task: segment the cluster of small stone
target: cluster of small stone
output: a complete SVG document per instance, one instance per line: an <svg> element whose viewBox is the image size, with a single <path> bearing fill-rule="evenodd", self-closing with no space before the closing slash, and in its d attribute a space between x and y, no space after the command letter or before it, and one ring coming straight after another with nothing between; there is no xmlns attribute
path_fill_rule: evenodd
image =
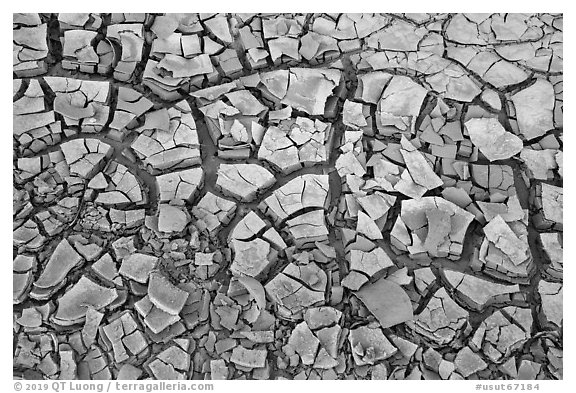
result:
<svg viewBox="0 0 576 393"><path fill-rule="evenodd" d="M43 14L13 15L13 368L15 377L29 379L209 379L563 379L563 234L562 15L544 14Z"/></svg>

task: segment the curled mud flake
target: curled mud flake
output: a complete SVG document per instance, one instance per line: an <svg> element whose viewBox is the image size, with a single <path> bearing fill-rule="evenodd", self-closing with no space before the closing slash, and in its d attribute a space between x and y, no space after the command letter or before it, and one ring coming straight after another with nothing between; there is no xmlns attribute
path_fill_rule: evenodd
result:
<svg viewBox="0 0 576 393"><path fill-rule="evenodd" d="M534 222L536 227L541 230L545 230L552 229L562 231L563 229L563 188L546 183L537 183L531 191L531 199L536 213L533 217Z"/></svg>
<svg viewBox="0 0 576 393"><path fill-rule="evenodd" d="M160 202L167 202L175 200L181 200L191 202L202 187L204 180L204 172L202 168L192 168L181 171L177 171L157 176L156 179L160 194Z"/></svg>
<svg viewBox="0 0 576 393"><path fill-rule="evenodd" d="M489 161L493 161L506 159L516 155L522 150L523 145L521 140L516 136L506 131L496 119L472 119L464 123L473 144L477 146L482 153Z"/></svg>
<svg viewBox="0 0 576 393"><path fill-rule="evenodd" d="M454 361L455 366L457 371L464 377L469 377L470 375L483 370L488 366L477 353L474 352L467 346L458 352Z"/></svg>
<svg viewBox="0 0 576 393"><path fill-rule="evenodd" d="M56 247L53 254L51 255L40 276L33 284L34 287L31 293L31 297L38 299L47 299L60 288L66 284L68 273L74 268L80 265L83 261L83 259L67 240L63 239Z"/></svg>
<svg viewBox="0 0 576 393"><path fill-rule="evenodd" d="M384 360L394 355L398 350L386 337L380 328L372 328L365 326L363 326L350 330L348 338L352 352L353 359L356 365L361 366L369 364L374 364L379 361Z"/></svg>
<svg viewBox="0 0 576 393"><path fill-rule="evenodd" d="M563 244L562 235L559 233L553 232L555 233L539 233L539 241L542 246L543 251L549 264L543 273L546 277L551 279L554 281L562 280L563 276Z"/></svg>
<svg viewBox="0 0 576 393"><path fill-rule="evenodd" d="M281 102L294 108L305 112L311 115L323 115L328 97L332 95L332 91L340 82L341 75L340 71L331 69L315 69L293 68L290 70L288 88L286 94L282 99Z"/></svg>
<svg viewBox="0 0 576 393"><path fill-rule="evenodd" d="M236 208L236 203L220 197L214 194L209 191L192 209L192 215L197 219L196 224L199 228L207 230L210 234L216 234L223 225L227 225L235 214Z"/></svg>
<svg viewBox="0 0 576 393"><path fill-rule="evenodd" d="M406 325L415 333L422 337L434 347L451 346L457 345L457 341L469 334L470 330L470 326L468 321L469 313L458 305L448 294L444 288L440 288L434 294L423 310L419 314L415 316L413 321L406 322Z"/></svg>
<svg viewBox="0 0 576 393"><path fill-rule="evenodd" d="M387 137L396 134L405 134L409 135L415 132L415 123L420 111L423 101L427 94L427 90L407 77L403 76L394 76L384 90L382 95L379 100L376 112L376 122L379 132Z"/></svg>
<svg viewBox="0 0 576 393"><path fill-rule="evenodd" d="M391 232L391 244L400 251L407 252L412 258L427 257L445 257L455 260L459 259L463 249L464 239L467 229L474 217L471 213L467 212L456 205L440 197L425 197L418 200L406 200L402 202L402 210Z"/></svg>
<svg viewBox="0 0 576 393"><path fill-rule="evenodd" d="M485 280L474 276L465 274L451 270L443 270L442 274L449 283L456 291L458 297L472 308L480 311L489 305L500 304L506 304L510 303L514 294L520 292L520 287L517 285L504 285Z"/></svg>
<svg viewBox="0 0 576 393"><path fill-rule="evenodd" d="M527 141L543 135L548 131L554 128L553 120L554 100L554 91L552 85L548 82L539 78L534 84L524 89L512 96L512 101L514 106L519 132Z"/></svg>
<svg viewBox="0 0 576 393"><path fill-rule="evenodd" d="M508 204L477 202L484 215L485 220L489 221L484 230L486 236L482 243L479 252L474 256L474 260L482 264L485 273L494 277L511 282L525 283L533 273L535 269L531 252L528 244L527 211L523 210L519 204L518 197L509 197ZM474 270L480 270L479 266L474 265Z"/></svg>
<svg viewBox="0 0 576 393"><path fill-rule="evenodd" d="M48 27L47 23L43 23L39 14L13 14L13 72L19 77L33 77L47 73L48 65L47 58L49 53L48 38Z"/></svg>
<svg viewBox="0 0 576 393"><path fill-rule="evenodd" d="M172 345L156 355L151 361L147 363L147 368L152 375L157 379L164 380L183 380L188 379L192 364L191 357L184 349L177 345Z"/></svg>
<svg viewBox="0 0 576 393"><path fill-rule="evenodd" d="M515 307L506 307L497 311L484 320L476 330L470 340L470 346L476 351L482 351L489 360L496 363L500 363L514 353L519 350L530 337L530 333L532 322L532 317L529 309L523 309Z"/></svg>
<svg viewBox="0 0 576 393"><path fill-rule="evenodd" d="M552 180L554 177L554 170L562 165L557 163L557 153L563 153L553 149L536 150L524 148L520 153L520 159L524 162L527 167L527 174L531 179L542 180Z"/></svg>
<svg viewBox="0 0 576 393"><path fill-rule="evenodd" d="M541 307L541 312L544 318L542 319L559 327L563 326L563 283L552 283L542 280L538 283L538 292L540 296L542 304Z"/></svg>
<svg viewBox="0 0 576 393"><path fill-rule="evenodd" d="M413 319L413 314L412 305L408 296L404 290L397 284L387 279L381 279L373 284L368 284L364 286L355 294L375 317L379 322L382 328L387 328Z"/></svg>
<svg viewBox="0 0 576 393"><path fill-rule="evenodd" d="M160 116L147 116L147 121L136 130L139 134L130 147L141 161L149 173L155 175L174 170L190 167L201 163L200 148L196 124L189 105L186 101L181 101L172 107L161 111L167 121L161 121Z"/></svg>
<svg viewBox="0 0 576 393"><path fill-rule="evenodd" d="M287 266L285 270L276 276L265 285L266 292L271 300L278 308L278 313L282 318L290 320L301 320L303 311L308 307L325 304L325 299L324 292L326 284L326 276L324 272L314 264L308 265L311 267L302 271L292 264Z"/></svg>
<svg viewBox="0 0 576 393"><path fill-rule="evenodd" d="M233 239L231 245L234 252L234 259L230 268L233 274L240 275L245 275L250 277L259 278L267 271L274 262L269 243L261 239L256 239L246 242Z"/></svg>
<svg viewBox="0 0 576 393"><path fill-rule="evenodd" d="M129 255L123 259L120 268L119 273L123 276L127 278L138 282L144 284L148 282L151 272L157 267L158 261L157 257L150 255L138 253L134 253Z"/></svg>
<svg viewBox="0 0 576 393"><path fill-rule="evenodd" d="M85 276L82 276L78 282L71 288L57 301L58 305L56 312L53 317L54 323L64 326L68 326L80 322L85 319L87 308L92 307L98 311L109 305L117 299L119 295L116 289L112 289L100 286Z"/></svg>
<svg viewBox="0 0 576 393"><path fill-rule="evenodd" d="M218 171L218 178L215 185L220 188L222 192L228 195L239 199L244 202L251 202L259 194L273 185L276 181L273 175L264 168L254 164L239 164L233 165L221 164Z"/></svg>
<svg viewBox="0 0 576 393"><path fill-rule="evenodd" d="M178 315L184 306L188 297L188 293L176 287L164 276L156 272L151 272L148 287L148 295L152 303L161 310L172 315Z"/></svg>

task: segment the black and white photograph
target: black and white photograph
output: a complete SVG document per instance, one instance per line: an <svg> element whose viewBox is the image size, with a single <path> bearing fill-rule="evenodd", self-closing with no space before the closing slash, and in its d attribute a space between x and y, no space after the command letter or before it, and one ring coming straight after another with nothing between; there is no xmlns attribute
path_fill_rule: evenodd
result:
<svg viewBox="0 0 576 393"><path fill-rule="evenodd" d="M81 390L118 380L129 383L194 381L201 385L222 380L372 380L370 388L385 392L387 381L423 381L468 380L523 385L512 390L539 390L538 381L563 381L563 13L369 13L365 12L217 13L14 12L12 84L13 275L12 375L21 390ZM106 12L98 2L82 6ZM194 10L194 3L181 4L180 9ZM59 9L47 2L39 10ZM480 390L472 381L465 391Z"/></svg>

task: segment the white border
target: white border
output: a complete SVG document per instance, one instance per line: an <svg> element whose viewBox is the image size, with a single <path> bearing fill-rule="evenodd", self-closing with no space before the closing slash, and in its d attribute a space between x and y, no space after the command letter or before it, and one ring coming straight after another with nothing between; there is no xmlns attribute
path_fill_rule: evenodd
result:
<svg viewBox="0 0 576 393"><path fill-rule="evenodd" d="M361 1L355 0L340 2L323 0L255 1L222 0L218 1L151 1L147 0L129 1L124 0L74 1L5 0L0 14L5 37L11 36L12 12L31 12L46 11L72 12L102 10L109 12L183 12L308 12L512 12L564 12L567 23L564 28L565 42L570 43L564 49L564 69L568 70L564 78L565 127L570 131L564 137L564 145L574 146L573 108L574 99L572 77L576 71L572 69L575 44L572 25L572 15L567 5L557 1L512 1L508 0L450 1ZM474 392L476 383L499 383L499 381L340 381L307 381L303 382L283 381L213 381L216 387L215 392L246 391L257 393L274 391L279 393L302 391L325 391L348 392L352 389L375 389L385 391L421 392L423 388L428 392ZM0 303L3 315L7 316L12 306L9 302L12 283L12 255L12 233L11 220L12 210L11 191L8 186L12 178L12 153L9 135L12 121L9 113L12 103L10 92L12 83L8 78L12 71L7 59L11 50L8 39L1 41L6 58L2 65L3 92L1 96L6 120L0 145L0 171L3 189L0 195L1 223L0 250L5 250L6 254L2 269ZM576 392L574 360L574 339L570 331L574 324L574 312L571 308L575 290L570 283L564 290L564 302L567 306L564 313L565 334L564 339L564 381L537 381L541 388L536 392ZM571 170L576 168L570 147L564 157L565 174L568 180L564 182L565 193L569 196L565 205L564 258L567 262L564 268L564 283L574 282L575 265L571 260L575 255L572 239L576 239L570 220L576 216L570 201L574 193ZM12 321L6 318L0 326L0 336L4 341L0 359L0 391L13 391L12 370ZM519 384L524 381L505 381Z"/></svg>

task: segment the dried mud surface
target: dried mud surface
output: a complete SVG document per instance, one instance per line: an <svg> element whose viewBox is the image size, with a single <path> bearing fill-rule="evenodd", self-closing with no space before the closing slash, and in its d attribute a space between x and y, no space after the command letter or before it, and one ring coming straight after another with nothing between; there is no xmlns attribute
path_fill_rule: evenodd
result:
<svg viewBox="0 0 576 393"><path fill-rule="evenodd" d="M562 14L64 14L14 14L13 163L13 369L15 379L524 379L563 379L562 255L563 239L563 57Z"/></svg>

